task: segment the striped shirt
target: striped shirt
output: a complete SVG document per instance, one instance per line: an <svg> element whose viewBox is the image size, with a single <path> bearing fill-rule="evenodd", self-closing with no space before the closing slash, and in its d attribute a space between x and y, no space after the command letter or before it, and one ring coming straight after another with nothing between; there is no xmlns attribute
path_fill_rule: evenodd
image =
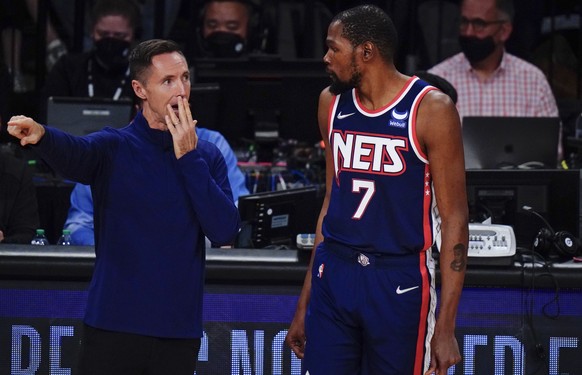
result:
<svg viewBox="0 0 582 375"><path fill-rule="evenodd" d="M556 101L549 85L542 71L532 64L506 52L503 57L500 65L493 75L482 81L474 71L463 53L456 54L430 69L429 72L445 78L456 88L458 96L457 107L460 117L473 116L539 117L559 117Z"/></svg>

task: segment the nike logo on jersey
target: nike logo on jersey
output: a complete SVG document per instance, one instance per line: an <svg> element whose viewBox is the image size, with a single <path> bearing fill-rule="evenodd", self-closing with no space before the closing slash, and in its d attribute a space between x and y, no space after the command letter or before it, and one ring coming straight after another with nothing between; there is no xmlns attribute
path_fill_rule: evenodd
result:
<svg viewBox="0 0 582 375"><path fill-rule="evenodd" d="M344 119L351 116L355 114L355 112L350 113L346 114L342 114L341 111L340 111L337 116L337 119L342 120L340 119Z"/></svg>
<svg viewBox="0 0 582 375"><path fill-rule="evenodd" d="M350 132L334 131L331 136L332 148L334 160L336 178L341 171L393 175L402 173L405 169L405 163L401 151L408 151L408 143L406 138L402 137L393 137L380 134L358 133Z"/></svg>
<svg viewBox="0 0 582 375"><path fill-rule="evenodd" d="M409 288L401 289L399 285L396 290L396 293L400 295L411 291L416 289L420 287L418 286L411 287Z"/></svg>

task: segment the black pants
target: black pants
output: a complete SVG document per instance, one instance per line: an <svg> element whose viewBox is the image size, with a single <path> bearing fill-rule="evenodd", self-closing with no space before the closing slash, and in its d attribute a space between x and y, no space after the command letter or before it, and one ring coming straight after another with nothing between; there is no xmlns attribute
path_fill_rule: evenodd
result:
<svg viewBox="0 0 582 375"><path fill-rule="evenodd" d="M196 364L201 341L200 339L174 339L160 338L124 333L114 332L98 329L85 325L79 358L78 375L156 375L193 375L196 368Z"/></svg>

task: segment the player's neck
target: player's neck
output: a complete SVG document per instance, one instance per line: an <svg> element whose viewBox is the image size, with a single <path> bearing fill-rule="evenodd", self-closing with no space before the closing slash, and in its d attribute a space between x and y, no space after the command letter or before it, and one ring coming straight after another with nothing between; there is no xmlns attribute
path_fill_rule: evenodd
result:
<svg viewBox="0 0 582 375"><path fill-rule="evenodd" d="M360 102L367 110L374 111L384 107L388 104L393 101L395 97L399 94L410 78L394 69L387 72L385 70L377 74L370 74L367 78L363 79L359 88L357 89Z"/></svg>

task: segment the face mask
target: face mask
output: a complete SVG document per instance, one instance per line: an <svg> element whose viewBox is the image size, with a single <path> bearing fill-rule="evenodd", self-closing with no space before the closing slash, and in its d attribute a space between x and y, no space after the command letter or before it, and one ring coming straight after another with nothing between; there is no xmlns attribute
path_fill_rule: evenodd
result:
<svg viewBox="0 0 582 375"><path fill-rule="evenodd" d="M245 44L243 38L237 34L225 32L214 32L207 37L204 43L206 52L210 54L211 57L226 58L232 58L239 57L245 51Z"/></svg>
<svg viewBox="0 0 582 375"><path fill-rule="evenodd" d="M113 38L103 38L95 43L94 51L96 60L106 71L127 69L128 59L128 55L130 44L129 42Z"/></svg>
<svg viewBox="0 0 582 375"><path fill-rule="evenodd" d="M468 37L460 36L459 39L460 47L462 51L470 63L475 63L479 62L483 60L492 54L495 48L495 44L492 36L487 37L483 39L478 38L474 37Z"/></svg>

